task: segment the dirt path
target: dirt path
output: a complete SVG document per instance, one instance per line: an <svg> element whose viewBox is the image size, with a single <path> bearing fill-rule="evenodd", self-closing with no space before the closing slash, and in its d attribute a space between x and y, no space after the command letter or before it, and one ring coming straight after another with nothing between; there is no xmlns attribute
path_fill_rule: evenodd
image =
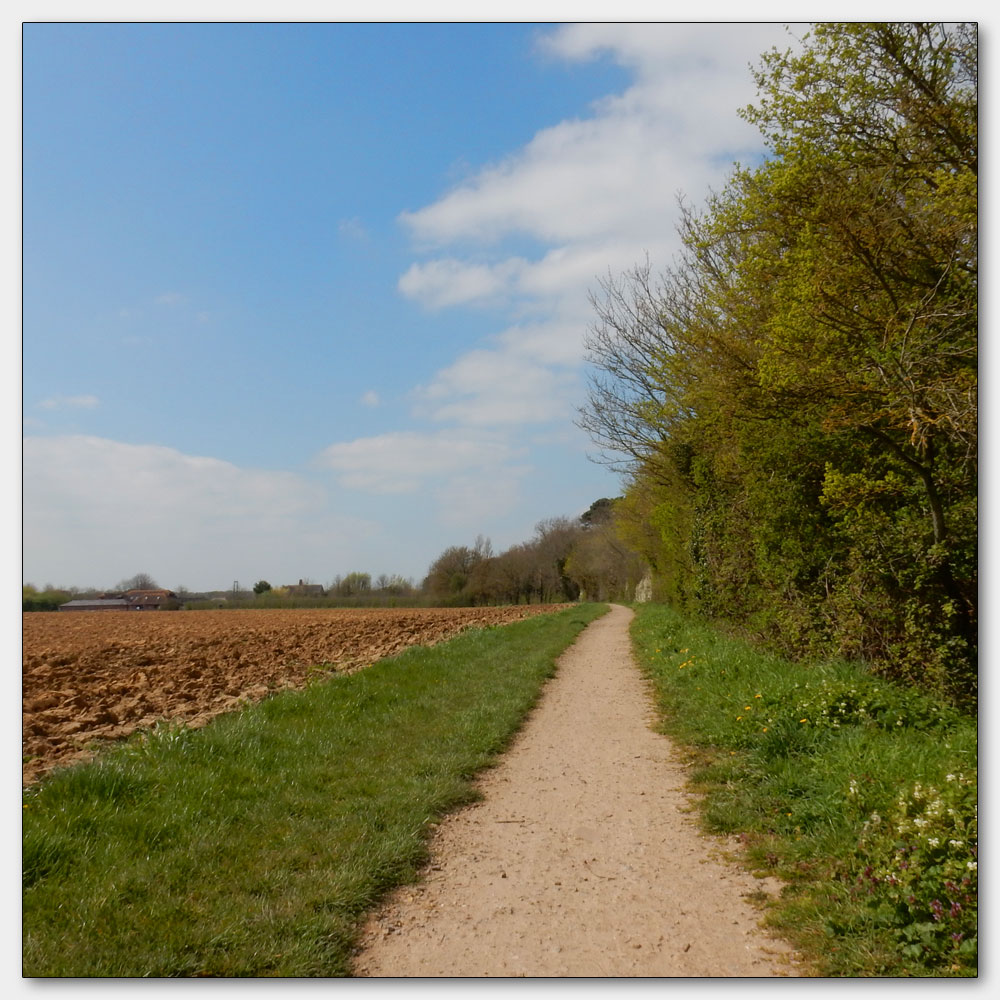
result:
<svg viewBox="0 0 1000 1000"><path fill-rule="evenodd" d="M508 755L481 779L484 800L449 817L436 832L425 880L401 891L367 924L355 967L355 975L377 977L761 977L796 975L790 948L758 929L760 914L744 896L774 888L718 859L717 844L698 833L684 789L684 770L675 760L670 742L650 728L654 715L651 695L632 658L627 628L632 612L617 606L587 629L561 659L559 670Z"/></svg>

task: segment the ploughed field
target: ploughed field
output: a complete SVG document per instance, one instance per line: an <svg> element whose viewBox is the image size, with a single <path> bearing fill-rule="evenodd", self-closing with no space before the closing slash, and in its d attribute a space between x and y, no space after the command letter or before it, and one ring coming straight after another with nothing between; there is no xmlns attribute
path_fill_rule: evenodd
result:
<svg viewBox="0 0 1000 1000"><path fill-rule="evenodd" d="M554 611L565 605L537 605L516 607L427 609L288 609L155 612L87 612L29 613L23 614L23 781L31 783L53 767L85 759L101 741L114 740L164 719L200 726L219 714L282 689L302 687L322 669L347 673L415 645L430 645L453 637L466 628L507 624L532 615Z"/></svg>

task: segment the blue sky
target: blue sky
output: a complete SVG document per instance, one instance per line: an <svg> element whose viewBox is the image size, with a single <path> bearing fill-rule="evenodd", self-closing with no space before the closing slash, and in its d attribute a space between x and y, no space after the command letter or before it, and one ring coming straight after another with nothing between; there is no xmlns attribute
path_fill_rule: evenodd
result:
<svg viewBox="0 0 1000 1000"><path fill-rule="evenodd" d="M594 449L572 420L585 395L583 339L592 316L587 296L604 274L623 271L647 255L662 268L676 249L677 194L697 204L732 166L761 156L760 139L735 111L755 96L748 66L768 47L792 41L779 24L35 24L23 31L23 577L36 584L108 587L141 570L167 586L200 590L309 579L324 584L353 570L421 578L442 549L487 535L498 550L530 537L538 520L583 512L594 499L619 493L619 479L588 457Z"/></svg>

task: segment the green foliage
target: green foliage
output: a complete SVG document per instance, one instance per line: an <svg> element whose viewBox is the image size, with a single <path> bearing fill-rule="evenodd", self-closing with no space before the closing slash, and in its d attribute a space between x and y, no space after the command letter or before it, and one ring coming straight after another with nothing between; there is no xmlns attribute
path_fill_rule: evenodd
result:
<svg viewBox="0 0 1000 1000"><path fill-rule="evenodd" d="M71 592L63 590L58 590L47 587L42 592L30 585L23 585L22 590L22 612L58 611L60 605L73 599L75 595Z"/></svg>
<svg viewBox="0 0 1000 1000"><path fill-rule="evenodd" d="M978 331L976 34L973 26L833 22L814 27L801 54L770 52L756 74L761 98L744 115L762 129L773 154L760 168L738 170L700 213L683 208L681 259L656 282L647 265L605 285L589 345L595 372L582 426L631 473L622 511L630 538L657 573L657 592L680 606L733 625L789 656L834 653L867 660L882 673L964 706L977 698L977 335Z"/></svg>
<svg viewBox="0 0 1000 1000"><path fill-rule="evenodd" d="M256 596L272 590L272 587L268 581L262 579L255 583L253 587L253 591Z"/></svg>
<svg viewBox="0 0 1000 1000"><path fill-rule="evenodd" d="M977 962L977 721L911 689L885 680L845 661L793 662L771 655L661 605L639 606L631 630L639 662L652 679L663 714L663 728L688 746L701 767L694 774L708 828L739 837L751 867L779 876L788 886L769 911L769 921L797 944L824 976L974 976Z"/></svg>

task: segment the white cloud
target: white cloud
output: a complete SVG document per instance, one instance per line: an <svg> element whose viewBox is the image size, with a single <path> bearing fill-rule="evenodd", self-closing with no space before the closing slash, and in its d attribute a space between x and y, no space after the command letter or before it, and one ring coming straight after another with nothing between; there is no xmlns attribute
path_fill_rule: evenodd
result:
<svg viewBox="0 0 1000 1000"><path fill-rule="evenodd" d="M665 267L680 247L676 229L679 195L698 205L712 187L722 187L733 160L756 157L764 149L757 131L740 119L736 111L755 97L750 68L770 46L790 43L782 27L774 24L588 24L563 26L541 37L540 49L551 58L576 62L607 54L634 73L632 85L595 103L588 116L561 122L538 132L521 150L470 175L432 204L400 216L419 248L435 257L414 262L399 280L400 292L434 308L483 304L507 310L510 323L487 350L478 347L442 371L415 393L419 413L465 426L541 423L566 417L574 384L565 369L582 366L584 333L593 319L587 297L609 273L618 274L648 257L656 270ZM528 237L542 246L535 260L510 253L510 240Z"/></svg>
<svg viewBox="0 0 1000 1000"><path fill-rule="evenodd" d="M757 132L738 117L735 110L753 95L748 65L782 35L775 25L588 24L566 26L543 38L542 45L548 53L572 60L590 59L606 51L635 72L635 82L625 93L599 101L590 117L566 121L539 131L523 149L498 164L490 165L433 204L401 216L419 241L442 246L457 240L497 241L512 233L525 233L552 244L626 234L647 237L672 226L676 195L681 189L700 199L707 181L719 179L719 162L760 149Z"/></svg>
<svg viewBox="0 0 1000 1000"><path fill-rule="evenodd" d="M362 396L360 400L363 405L370 408L374 408L379 406L381 401L377 392L373 390L367 390Z"/></svg>
<svg viewBox="0 0 1000 1000"><path fill-rule="evenodd" d="M215 458L188 455L163 446L126 444L94 436L25 437L24 442L24 530L25 572L28 578L109 587L117 580L141 569L169 587L184 581L193 586L218 587L266 574L284 574L291 580L308 573L334 572L339 552L350 551L376 532L375 526L362 520L332 516L327 510L326 490L290 472L245 469Z"/></svg>
<svg viewBox="0 0 1000 1000"><path fill-rule="evenodd" d="M435 309L469 303L489 304L510 293L527 262L516 258L510 258L491 264L464 263L451 257L413 265L399 278L398 287L403 294Z"/></svg>
<svg viewBox="0 0 1000 1000"><path fill-rule="evenodd" d="M68 408L93 409L100 405L100 400L96 395L85 394L69 396L51 396L37 403L40 408L51 410Z"/></svg>
<svg viewBox="0 0 1000 1000"><path fill-rule="evenodd" d="M159 305L172 306L178 305L185 301L185 297L181 293L175 292L166 292L159 295L155 299L155 303Z"/></svg>

